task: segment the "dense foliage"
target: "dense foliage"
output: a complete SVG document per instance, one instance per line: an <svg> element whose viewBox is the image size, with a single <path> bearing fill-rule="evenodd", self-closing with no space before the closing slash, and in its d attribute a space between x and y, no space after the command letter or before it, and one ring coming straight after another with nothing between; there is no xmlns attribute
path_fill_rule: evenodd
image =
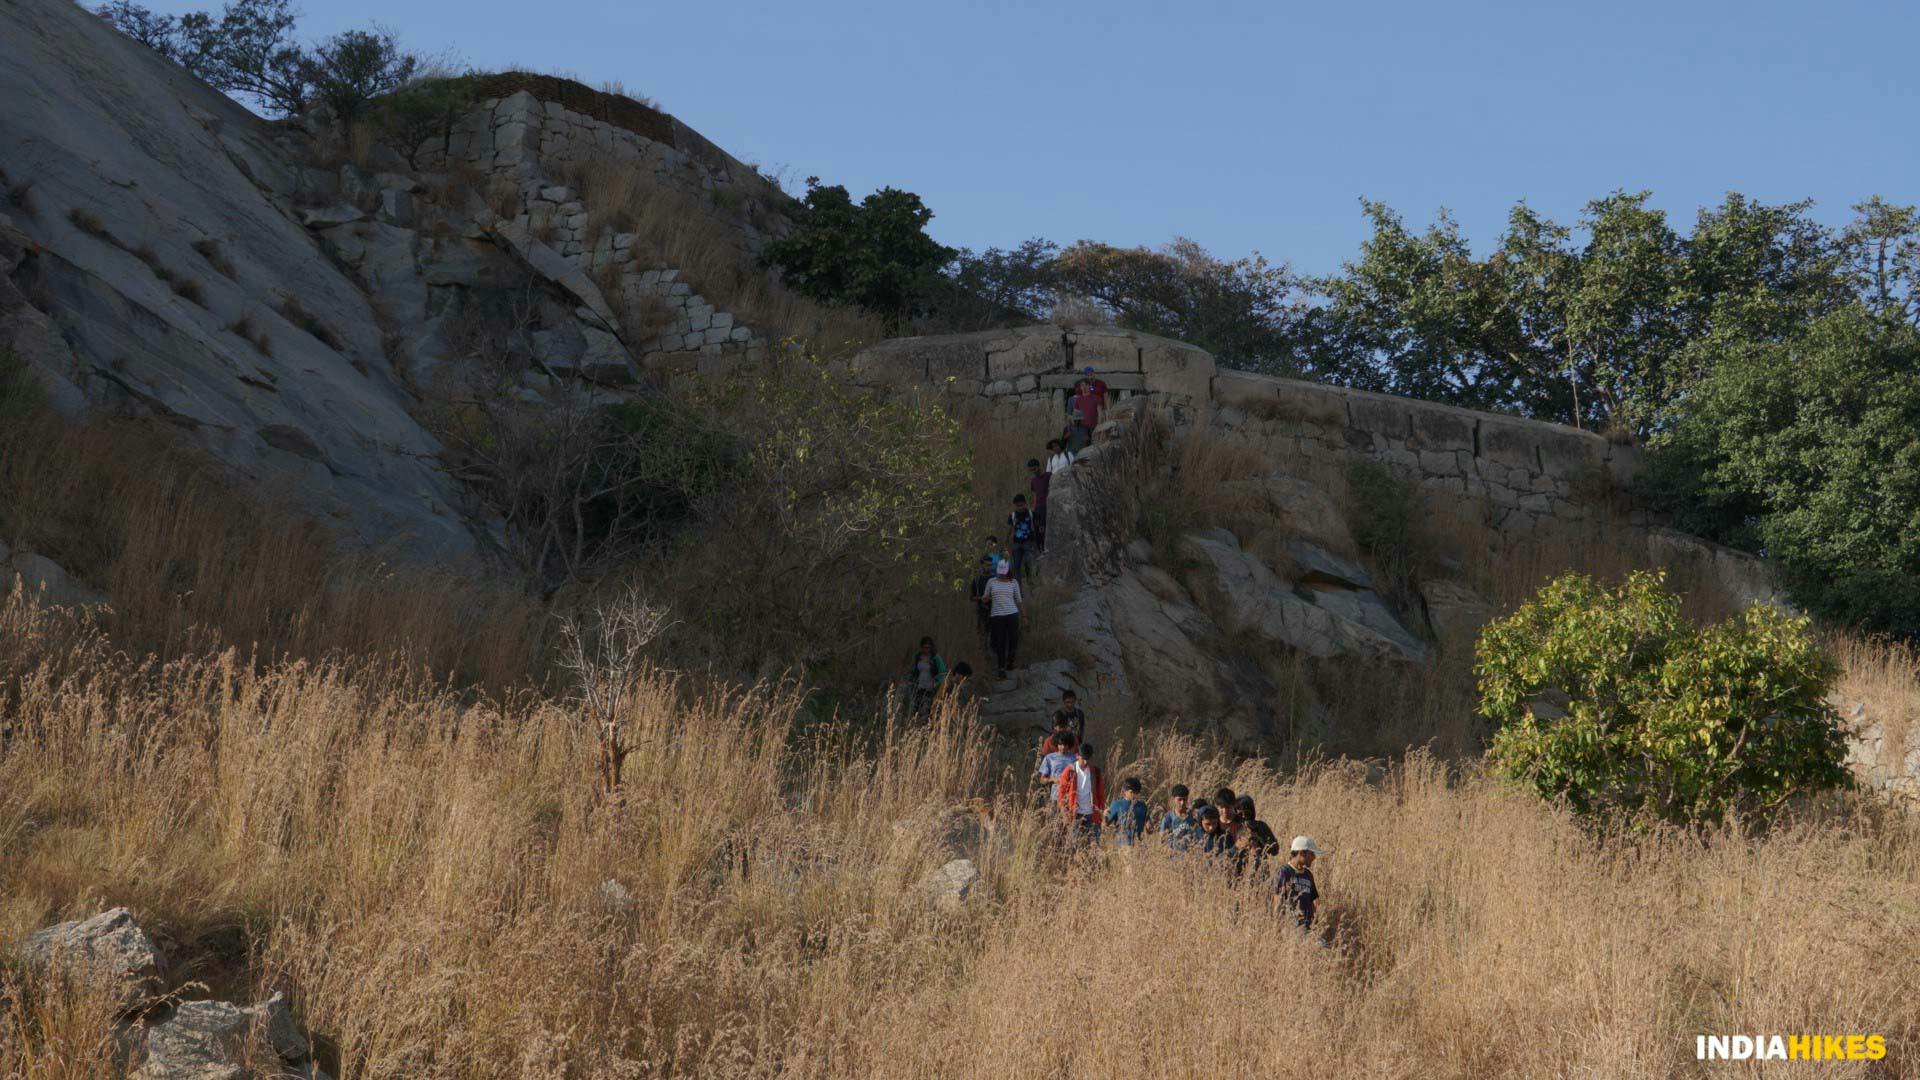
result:
<svg viewBox="0 0 1920 1080"><path fill-rule="evenodd" d="M723 380L705 381L689 389L688 405L725 421L742 449L723 493L694 505L698 526L677 551L674 573L699 586L695 604L674 614L729 666L770 672L790 663L815 672L859 653L907 597L944 582L963 556L974 507L970 494L971 465L957 421L934 401L902 401L851 385L825 362L796 350Z"/></svg>
<svg viewBox="0 0 1920 1080"><path fill-rule="evenodd" d="M202 11L175 17L154 12L134 0L112 0L94 11L119 31L175 61L212 86L274 116L296 116L317 100L328 104L341 119L353 121L375 96L396 90L415 76L420 60L402 50L393 34L384 30L348 30L307 47L294 37L299 15L290 0L231 0L218 14Z"/></svg>
<svg viewBox="0 0 1920 1080"><path fill-rule="evenodd" d="M1644 815L1696 825L1775 809L1794 794L1841 786L1846 782L1844 736L1826 696L1836 676L1835 664L1818 645L1806 621L1762 604L1720 624L1699 627L1687 621L1661 575L1637 573L1615 589L1576 573L1554 581L1511 616L1487 625L1478 644L1477 672L1483 713L1496 727L1488 757L1495 770L1589 815Z"/></svg>
<svg viewBox="0 0 1920 1080"><path fill-rule="evenodd" d="M822 185L816 177L809 177L793 232L765 247L764 262L779 267L787 283L802 293L829 304L853 304L880 314L892 329L925 310L930 279L955 253L927 236L925 229L933 215L917 194L889 187L872 193L856 204L843 185Z"/></svg>

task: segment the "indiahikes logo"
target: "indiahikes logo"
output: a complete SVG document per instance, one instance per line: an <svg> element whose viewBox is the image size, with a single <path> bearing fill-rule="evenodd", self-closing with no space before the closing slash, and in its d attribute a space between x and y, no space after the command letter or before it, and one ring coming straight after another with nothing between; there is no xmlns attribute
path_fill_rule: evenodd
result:
<svg viewBox="0 0 1920 1080"><path fill-rule="evenodd" d="M1696 1058L1703 1060L1873 1061L1886 1057L1885 1036L1878 1034L1793 1034L1789 1035L1696 1035Z"/></svg>

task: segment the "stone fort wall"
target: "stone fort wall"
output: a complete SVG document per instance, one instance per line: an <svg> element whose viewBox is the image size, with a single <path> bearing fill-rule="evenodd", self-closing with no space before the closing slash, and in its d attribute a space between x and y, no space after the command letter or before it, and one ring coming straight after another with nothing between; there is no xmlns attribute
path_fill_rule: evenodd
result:
<svg viewBox="0 0 1920 1080"><path fill-rule="evenodd" d="M1516 539L1567 526L1590 529L1601 518L1634 517L1621 496L1638 463L1638 450L1574 428L1387 395L1222 369L1205 350L1153 335L1109 329L1071 330L1045 326L1004 331L888 340L864 350L849 362L853 378L868 385L928 389L962 399L977 398L997 420L1053 417L1064 423L1066 397L1082 369L1091 367L1118 400L1143 396L1178 429L1202 429L1260 451L1278 471L1338 487L1348 464L1358 459L1379 462L1415 483L1433 510L1469 515Z"/></svg>

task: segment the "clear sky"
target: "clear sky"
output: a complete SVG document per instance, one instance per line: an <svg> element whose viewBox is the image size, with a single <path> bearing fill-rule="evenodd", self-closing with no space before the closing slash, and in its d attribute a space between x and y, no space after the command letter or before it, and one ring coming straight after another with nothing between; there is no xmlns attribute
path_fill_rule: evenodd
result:
<svg viewBox="0 0 1920 1080"><path fill-rule="evenodd" d="M447 49L479 68L519 65L640 91L739 157L867 191L888 184L920 193L937 214L931 231L949 245L1006 246L1031 236L1154 245L1183 234L1230 258L1255 250L1307 272L1334 271L1367 234L1357 199L1383 199L1416 224L1449 207L1480 249L1492 243L1517 199L1569 221L1584 201L1617 188L1651 190L1684 230L1696 209L1733 188L1770 202L1811 196L1823 221L1843 223L1850 204L1876 192L1901 202L1920 202L1920 5L1892 1L1508 3L1075 0L1071 3L891 2L732 3L582 0L307 0L303 30L315 35L380 21L420 52ZM179 12L213 4L158 0L156 9Z"/></svg>

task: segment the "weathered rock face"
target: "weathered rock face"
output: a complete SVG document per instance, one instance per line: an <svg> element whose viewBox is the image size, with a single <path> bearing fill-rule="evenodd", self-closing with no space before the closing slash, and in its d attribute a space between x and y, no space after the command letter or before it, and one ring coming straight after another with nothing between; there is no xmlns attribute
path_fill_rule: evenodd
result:
<svg viewBox="0 0 1920 1080"><path fill-rule="evenodd" d="M106 603L107 597L73 578L65 569L51 559L31 552L13 550L0 540L0 599L8 595L18 586L45 604L66 606L82 606Z"/></svg>
<svg viewBox="0 0 1920 1080"><path fill-rule="evenodd" d="M70 402L145 412L186 429L220 461L288 493L313 516L338 522L363 541L455 558L475 551L475 540L455 510L456 486L433 461L439 446L415 422L383 353L379 323L362 289L332 264L287 207L297 174L268 126L151 51L119 35L83 8L60 0L18 0L0 12L0 168L25 201L0 207L0 254L8 284L0 289L0 332L29 344L22 354ZM292 453L260 435L263 429L299 431L312 454ZM263 351L248 336L271 341Z"/></svg>
<svg viewBox="0 0 1920 1080"><path fill-rule="evenodd" d="M260 1080L290 1076L321 1080L327 1076L310 1058L311 1046L295 1020L288 999L280 992L249 1008L209 1000L153 1005L162 988L160 958L151 941L125 908L116 908L87 919L58 924L31 934L19 947L20 957L32 968L44 972L57 971L76 979L97 980L111 989L122 1010L142 1009L121 1022L118 1032L137 1080Z"/></svg>
<svg viewBox="0 0 1920 1080"><path fill-rule="evenodd" d="M973 862L968 859L954 859L927 874L918 884L919 891L929 903L939 909L951 911L961 908L973 893L981 875Z"/></svg>
<svg viewBox="0 0 1920 1080"><path fill-rule="evenodd" d="M285 996L277 993L267 1001L246 1009L221 1001L195 1001L179 1004L165 1021L150 1025L145 1032L146 1059L134 1073L135 1080L246 1080L254 1076L296 1075L315 1079L326 1075L307 1060L311 1048L295 1024ZM249 1070L248 1040L254 1040L279 1059L279 1066Z"/></svg>
<svg viewBox="0 0 1920 1080"><path fill-rule="evenodd" d="M41 970L60 970L83 980L98 981L111 987L120 1006L128 1009L160 993L161 960L156 948L125 908L116 908L87 919L57 924L29 935L20 948L21 958L31 967Z"/></svg>

